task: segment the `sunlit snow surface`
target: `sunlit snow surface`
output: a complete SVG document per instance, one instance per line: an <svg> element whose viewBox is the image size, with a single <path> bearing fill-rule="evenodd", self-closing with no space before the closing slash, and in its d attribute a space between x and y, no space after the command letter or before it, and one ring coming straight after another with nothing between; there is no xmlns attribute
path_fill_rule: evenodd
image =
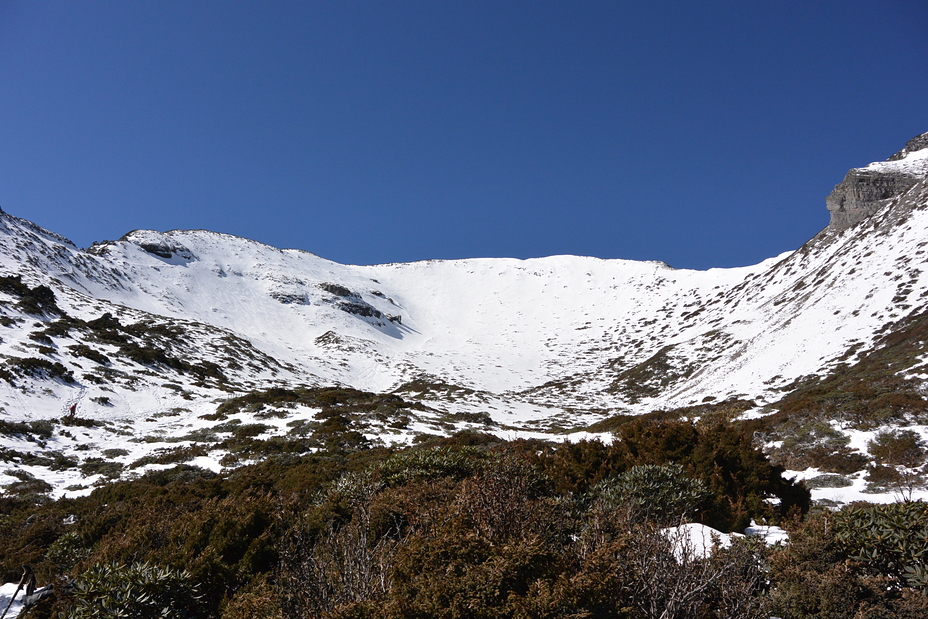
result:
<svg viewBox="0 0 928 619"><path fill-rule="evenodd" d="M10 598L17 591L18 583L5 583L0 586L0 612L1 614L10 602ZM6 618L17 617L22 609L22 605L21 601L24 593L20 590L6 615Z"/></svg>
<svg viewBox="0 0 928 619"><path fill-rule="evenodd" d="M21 589L17 591L18 583L5 583L0 586L0 614L5 619L11 619L19 615L23 610L23 600L26 595L25 590ZM4 616L2 611L7 608L9 603L9 608ZM15 599L9 599L15 595ZM37 590L34 594L39 594Z"/></svg>
<svg viewBox="0 0 928 619"><path fill-rule="evenodd" d="M928 171L928 149L924 149L908 153L903 158L893 161L884 161L872 163L861 169L865 171L888 172L898 172L913 176L924 177Z"/></svg>
<svg viewBox="0 0 928 619"><path fill-rule="evenodd" d="M668 527L660 530L660 534L670 543L671 550L679 563L707 558L717 549L729 548L735 540L746 536L753 537L763 540L767 545L784 544L788 543L788 534L784 529L775 526L759 525L753 522L743 533L724 533L706 525L698 523L687 523L672 527Z"/></svg>

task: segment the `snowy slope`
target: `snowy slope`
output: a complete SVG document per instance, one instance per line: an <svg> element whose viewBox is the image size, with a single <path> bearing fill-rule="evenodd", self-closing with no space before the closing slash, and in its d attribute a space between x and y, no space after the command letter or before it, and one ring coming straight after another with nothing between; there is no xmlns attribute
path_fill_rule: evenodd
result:
<svg viewBox="0 0 928 619"><path fill-rule="evenodd" d="M99 448L117 429L139 440L122 459L126 463L161 445L151 435L177 436L205 425L199 418L236 393L276 386L348 386L377 393L395 392L425 405L409 428L383 440L405 440L415 431L449 431L447 415L487 413L500 432L518 433L582 427L615 412L638 413L736 398L754 401L758 409L781 398L783 388L802 377L817 375L869 348L886 324L923 310L928 287L925 247L928 243L928 148L866 167L923 179L867 220L841 232L828 228L800 249L749 267L700 271L673 269L662 263L558 256L528 260L482 259L360 266L340 265L304 251L279 249L245 239L206 231L133 231L121 239L81 250L62 237L9 214L0 214L0 276L20 276L27 287L50 286L60 312L27 313L15 291L0 291L0 352L12 374L0 383L0 422L58 418L76 401L83 416L111 424L79 431ZM58 364L75 378L66 380L47 367L22 362L30 358ZM24 453L35 446L26 439L16 439L6 447ZM110 331L99 318L108 312L118 323ZM66 441L59 447L65 455L77 448ZM64 329L65 315L75 324Z"/></svg>

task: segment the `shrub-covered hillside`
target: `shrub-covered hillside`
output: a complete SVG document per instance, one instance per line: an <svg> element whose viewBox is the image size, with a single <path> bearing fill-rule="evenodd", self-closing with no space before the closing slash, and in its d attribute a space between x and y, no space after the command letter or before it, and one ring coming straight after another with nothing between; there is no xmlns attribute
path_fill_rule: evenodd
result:
<svg viewBox="0 0 928 619"><path fill-rule="evenodd" d="M794 617L917 616L925 607L925 576L919 560L926 549L928 511L919 503L803 518L809 506L808 491L791 483L733 426L640 419L621 427L622 441L553 444L539 441L503 441L488 435L467 432L400 450L333 446L312 454L282 454L221 476L186 464L100 487L87 497L50 502L27 492L0 502L0 568L7 583L19 581L23 563L35 570L39 585L55 583L57 594L28 610L26 617L208 617L240 619L470 617L768 617L775 610ZM660 529L692 520L726 531L740 530L752 519L781 523L795 530L792 545L778 550L747 537L705 559L675 544ZM878 533L887 522L906 523L895 546Z"/></svg>

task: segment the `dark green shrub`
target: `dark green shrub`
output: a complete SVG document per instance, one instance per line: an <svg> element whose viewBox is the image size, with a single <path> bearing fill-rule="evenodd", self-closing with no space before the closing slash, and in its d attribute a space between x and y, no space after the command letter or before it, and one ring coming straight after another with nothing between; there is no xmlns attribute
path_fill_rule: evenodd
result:
<svg viewBox="0 0 928 619"><path fill-rule="evenodd" d="M227 378L218 364L208 361L203 361L193 365L188 365L185 369L202 381L210 378L222 382L226 382Z"/></svg>
<svg viewBox="0 0 928 619"><path fill-rule="evenodd" d="M119 618L146 619L193 619L200 616L201 597L197 588L186 571L144 563L135 563L128 565L111 563L96 565L76 579L71 594L73 602L64 619L115 619Z"/></svg>
<svg viewBox="0 0 928 619"><path fill-rule="evenodd" d="M15 358L7 360L7 364L20 375L43 379L52 379L56 378L68 383L74 383L73 373L60 363L49 361L45 359L30 357L25 358Z"/></svg>
<svg viewBox="0 0 928 619"><path fill-rule="evenodd" d="M47 498L47 494L53 490L52 485L45 481L36 477L27 471L20 469L11 469L4 472L8 475L18 479L21 481L8 484L3 488L7 494L17 496L38 502L44 502Z"/></svg>
<svg viewBox="0 0 928 619"><path fill-rule="evenodd" d="M23 452L0 447L0 461L10 462L14 461L22 465L29 466L39 466L46 467L54 471L68 470L77 467L78 463L78 459L73 456L66 456L59 451L51 450Z"/></svg>
<svg viewBox="0 0 928 619"><path fill-rule="evenodd" d="M108 357L102 353L84 344L78 344L67 347L71 355L77 357L83 357L91 360L99 364L104 365L109 364L110 361Z"/></svg>
<svg viewBox="0 0 928 619"><path fill-rule="evenodd" d="M201 445L191 445L182 447L159 449L132 462L128 468L133 469L152 464L171 464L187 462L197 457L205 455L209 452L206 447Z"/></svg>
<svg viewBox="0 0 928 619"><path fill-rule="evenodd" d="M20 275L0 277L0 291L19 297L17 305L20 310L28 314L38 315L49 314L62 314L61 310L57 307L54 292L48 287L42 284L32 289L23 283Z"/></svg>
<svg viewBox="0 0 928 619"><path fill-rule="evenodd" d="M885 430L878 433L873 440L868 443L868 451L876 460L879 464L888 465L895 465L913 468L920 466L925 462L926 444L919 433L909 430Z"/></svg>
<svg viewBox="0 0 928 619"><path fill-rule="evenodd" d="M183 484L203 480L210 480L215 478L216 474L209 470L194 465L180 464L172 468L160 470L154 470L146 472L142 478L145 482L154 486L162 487L174 484Z"/></svg>
<svg viewBox="0 0 928 619"><path fill-rule="evenodd" d="M268 405L284 403L299 402L301 395L298 391L282 388L272 388L267 390L252 392L243 396L232 398L220 404L216 411L216 416L223 416L247 410L259 410Z"/></svg>
<svg viewBox="0 0 928 619"><path fill-rule="evenodd" d="M29 339L49 347L53 345L52 339L42 332L34 332L29 334Z"/></svg>
<svg viewBox="0 0 928 619"><path fill-rule="evenodd" d="M473 474L487 462L489 457L486 451L475 447L464 446L460 447L439 447L428 449L406 450L389 458L378 469L379 478L387 485L404 485L414 481L421 481L448 477L459 480Z"/></svg>
<svg viewBox="0 0 928 619"><path fill-rule="evenodd" d="M92 331L94 339L106 343L119 346L129 343L129 338L122 333L123 328L118 319L107 312L99 318L87 322L86 325Z"/></svg>
<svg viewBox="0 0 928 619"><path fill-rule="evenodd" d="M62 535L51 544L45 554L46 559L62 572L69 570L82 560L90 556L91 550L86 544L79 534L73 531L70 531Z"/></svg>
<svg viewBox="0 0 928 619"><path fill-rule="evenodd" d="M80 327L84 325L83 321L67 316L65 316L54 321L46 323L44 330L45 335L52 337L63 337L68 336L71 330Z"/></svg>
<svg viewBox="0 0 928 619"><path fill-rule="evenodd" d="M37 438L46 440L52 437L54 430L54 422L50 420L40 420L24 422L12 422L4 420L0 420L0 435L23 437L33 441Z"/></svg>
<svg viewBox="0 0 928 619"><path fill-rule="evenodd" d="M106 425L103 421L73 416L67 416L67 415L57 420L62 426L79 427L103 427Z"/></svg>
<svg viewBox="0 0 928 619"><path fill-rule="evenodd" d="M730 500L719 513L754 516L751 500L787 494L772 481L777 470L737 430L666 423L652 424L627 434L630 442L555 444L535 440L508 442L475 431L431 440L412 449L321 450L302 454L313 437L262 441L232 438L236 455L258 455L262 461L218 474L186 465L100 486L87 496L37 505L0 495L0 572L14 581L23 562L33 564L42 582L51 581L67 564L91 550L71 568L79 571L90 565L126 566L138 561L188 571L202 596L197 617L279 619L282 603L285 617L365 617L372 619L443 616L510 618L596 617L630 619L649 615L643 609L707 584L678 615L694 619L753 618L757 592L758 557L742 548L712 564L693 562L681 568L652 524L638 525L618 510L604 511L583 495L601 480L617 478L636 467L684 471L684 487L703 485L713 492L711 509ZM348 390L329 392L334 402L315 423L359 427L361 416L391 402ZM218 425L216 431L250 433L249 426L240 422ZM205 446L159 452L165 459L182 458ZM279 599L266 588L277 582ZM655 446L665 446L667 454L655 453ZM301 397L316 397L308 389Z"/></svg>
<svg viewBox="0 0 928 619"><path fill-rule="evenodd" d="M819 446L810 449L806 456L805 462L809 462L807 466L802 468L814 467L826 472L836 473L842 475L848 475L865 469L871 459L867 455L854 450L846 446L833 447ZM792 459L789 468L793 465L801 466L802 459Z"/></svg>
<svg viewBox="0 0 928 619"><path fill-rule="evenodd" d="M483 425L486 426L499 426L488 413L482 412L459 412L447 415L447 419L451 421L464 422Z"/></svg>
<svg viewBox="0 0 928 619"><path fill-rule="evenodd" d="M849 437L824 420L800 418L779 424L771 438L780 438L781 446L771 451L771 457L778 463L792 470L803 470L810 467L833 473L848 474L864 468L868 461L867 457L848 448Z"/></svg>
<svg viewBox="0 0 928 619"><path fill-rule="evenodd" d="M887 577L891 587L914 587L928 592L928 580L924 565L928 555L928 504L918 501L908 501L893 504L846 508L835 515L835 538L840 546L855 563L853 567L859 573Z"/></svg>
<svg viewBox="0 0 928 619"><path fill-rule="evenodd" d="M808 490L782 478L783 468L772 464L766 456L754 446L752 435L738 427L726 422L696 426L688 422L643 420L626 423L620 430L621 440L613 449L626 452L626 460L630 465L676 463L683 466L690 477L702 479L714 497L699 517L699 521L722 531L744 530L752 518L781 518L794 509L804 512L809 508L810 496ZM779 498L779 505L774 506L766 499Z"/></svg>
<svg viewBox="0 0 928 619"><path fill-rule="evenodd" d="M663 421L656 419L641 419L623 425L618 433L623 445L636 464L661 464L667 462L678 462L688 458L700 441L700 433L694 424L682 421Z"/></svg>
<svg viewBox="0 0 928 619"><path fill-rule="evenodd" d="M630 465L628 453L616 444L608 445L596 440L584 440L573 443L566 442L556 445L544 441L530 440L520 440L507 444L508 451L531 463L545 474L551 480L558 492L565 494L585 494L600 481L628 469Z"/></svg>
<svg viewBox="0 0 928 619"><path fill-rule="evenodd" d="M699 518L701 522L725 531L739 531L744 529L752 519L762 518L776 520L784 518L792 512L805 513L810 506L810 493L805 487L783 478L784 468L771 463L767 456L754 446L752 435L725 422L715 425L700 428L698 442L689 458L683 462L691 476L702 479L714 495L713 505ZM773 499L777 504L773 505L769 499Z"/></svg>
<svg viewBox="0 0 928 619"><path fill-rule="evenodd" d="M88 477L97 474L109 479L114 479L119 477L123 469L123 465L117 462L112 462L99 458L90 458L79 465L79 469L84 477Z"/></svg>
<svg viewBox="0 0 928 619"><path fill-rule="evenodd" d="M806 487L810 489L821 488L835 488L848 487L853 485L853 481L841 475L835 474L824 474L805 480Z"/></svg>
<svg viewBox="0 0 928 619"><path fill-rule="evenodd" d="M893 491L899 493L904 499L910 499L914 490L925 487L928 483L924 471L919 468L925 461L926 446L920 435L912 430L893 430L879 432L874 439L868 443L868 447L876 462L869 467L867 477L867 492L882 492Z"/></svg>
<svg viewBox="0 0 928 619"><path fill-rule="evenodd" d="M26 313L35 315L54 314L63 314L56 304L55 295L49 287L42 285L32 289L27 293L22 296L18 304L19 308Z"/></svg>
<svg viewBox="0 0 928 619"><path fill-rule="evenodd" d="M602 482L593 489L593 494L606 510L628 510L632 522L654 522L665 527L681 523L694 514L711 498L711 493L703 481L687 476L683 466L672 463L663 465L640 465Z"/></svg>
<svg viewBox="0 0 928 619"><path fill-rule="evenodd" d="M351 417L346 413L336 408L326 409L315 415L315 419L319 420L319 424L314 427L311 438L316 441L327 451L334 452L351 452L370 448L370 441L359 431L355 429Z"/></svg>
<svg viewBox="0 0 928 619"><path fill-rule="evenodd" d="M230 430L235 438L236 439L241 440L260 435L272 429L272 426L258 423L253 423L251 424L243 424L237 425Z"/></svg>
<svg viewBox="0 0 928 619"><path fill-rule="evenodd" d="M146 345L140 345L134 342L130 342L120 346L119 352L131 360L141 365L148 366L158 366L170 368L182 372L189 368L184 362L168 354L163 350L154 346Z"/></svg>
<svg viewBox="0 0 928 619"><path fill-rule="evenodd" d="M8 370L6 368L0 367L0 379L4 380L9 384L15 387L14 375Z"/></svg>

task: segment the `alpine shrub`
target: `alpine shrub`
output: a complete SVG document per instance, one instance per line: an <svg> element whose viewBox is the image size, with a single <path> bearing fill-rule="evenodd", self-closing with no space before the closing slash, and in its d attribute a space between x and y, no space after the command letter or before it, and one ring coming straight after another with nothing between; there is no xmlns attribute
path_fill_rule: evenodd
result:
<svg viewBox="0 0 928 619"><path fill-rule="evenodd" d="M847 508L835 515L835 537L854 563L858 572L890 578L893 588L910 587L928 592L928 571L925 567L925 562L928 557L928 504L918 501L910 501L856 508Z"/></svg>
<svg viewBox="0 0 928 619"><path fill-rule="evenodd" d="M125 565L114 563L96 565L76 579L72 592L74 604L65 615L65 619L181 619L198 617L200 598L196 585L191 582L188 572L142 562Z"/></svg>
<svg viewBox="0 0 928 619"><path fill-rule="evenodd" d="M702 480L687 477L683 466L675 463L660 465L646 465L636 466L625 472L601 482L593 491L605 509L628 509L631 513L632 519L639 522L650 521L668 525L678 523L696 511L700 505L711 497L711 493Z"/></svg>

